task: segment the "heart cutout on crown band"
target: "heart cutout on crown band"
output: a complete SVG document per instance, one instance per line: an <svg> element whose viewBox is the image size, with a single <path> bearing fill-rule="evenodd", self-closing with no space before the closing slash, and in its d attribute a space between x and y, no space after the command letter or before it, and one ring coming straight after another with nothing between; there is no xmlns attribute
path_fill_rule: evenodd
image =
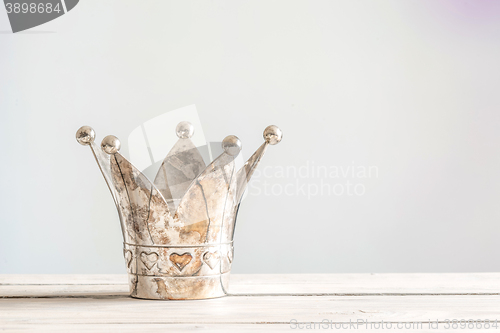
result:
<svg viewBox="0 0 500 333"><path fill-rule="evenodd" d="M170 260L179 271L181 271L190 263L192 259L192 255L186 252L180 255L176 253L172 253L170 256Z"/></svg>
<svg viewBox="0 0 500 333"><path fill-rule="evenodd" d="M128 267L129 269L132 262L133 256L132 252L129 250L124 250L124 255L126 262L127 269Z"/></svg>
<svg viewBox="0 0 500 333"><path fill-rule="evenodd" d="M142 252L140 256L141 260L144 264L148 270L151 270L154 266L158 260L159 256L157 253L153 252L150 253Z"/></svg>
<svg viewBox="0 0 500 333"><path fill-rule="evenodd" d="M212 269L217 265L220 259L220 256L217 250L213 252L207 251L203 256L203 261Z"/></svg>

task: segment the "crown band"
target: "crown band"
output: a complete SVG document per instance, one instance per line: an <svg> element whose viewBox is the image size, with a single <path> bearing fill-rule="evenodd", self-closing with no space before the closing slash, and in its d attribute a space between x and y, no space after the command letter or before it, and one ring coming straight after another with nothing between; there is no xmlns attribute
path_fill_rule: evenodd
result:
<svg viewBox="0 0 500 333"><path fill-rule="evenodd" d="M123 250L128 274L138 274L146 276L206 276L219 274L229 272L233 258L233 248L232 244L224 244L226 245L209 246L181 247L155 247L136 245L125 245Z"/></svg>
<svg viewBox="0 0 500 333"><path fill-rule="evenodd" d="M132 297L151 299L194 299L220 297L226 294L234 251L232 242L222 244L212 244L189 246L151 246L124 244L124 255L129 278L130 293Z"/></svg>

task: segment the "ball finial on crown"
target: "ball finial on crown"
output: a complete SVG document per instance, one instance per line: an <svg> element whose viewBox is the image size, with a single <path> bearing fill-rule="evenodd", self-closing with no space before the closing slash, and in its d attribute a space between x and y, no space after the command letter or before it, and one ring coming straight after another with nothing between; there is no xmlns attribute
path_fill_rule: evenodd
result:
<svg viewBox="0 0 500 333"><path fill-rule="evenodd" d="M281 141L283 136L282 132L279 127L278 127L274 125L271 125L265 128L263 135L264 139L271 145L275 145Z"/></svg>
<svg viewBox="0 0 500 333"><path fill-rule="evenodd" d="M190 138L193 136L194 132L194 127L190 122L186 121L183 121L179 123L176 128L176 134L179 138L184 139Z"/></svg>
<svg viewBox="0 0 500 333"><path fill-rule="evenodd" d="M81 126L76 133L76 140L82 145L88 145L95 140L95 131L89 126Z"/></svg>
<svg viewBox="0 0 500 333"><path fill-rule="evenodd" d="M102 140L101 147L103 151L110 155L114 155L115 154L119 151L121 147L121 143L117 137L112 135L108 135Z"/></svg>
<svg viewBox="0 0 500 333"><path fill-rule="evenodd" d="M225 137L222 142L222 147L225 152L229 155L234 156L238 155L242 148L242 144L239 138L233 135L228 135L230 136Z"/></svg>

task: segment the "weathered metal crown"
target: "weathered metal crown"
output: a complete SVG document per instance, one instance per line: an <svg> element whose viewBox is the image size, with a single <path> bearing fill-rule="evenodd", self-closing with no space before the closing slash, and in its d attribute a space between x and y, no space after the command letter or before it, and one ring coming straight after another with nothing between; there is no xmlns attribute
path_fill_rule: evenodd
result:
<svg viewBox="0 0 500 333"><path fill-rule="evenodd" d="M77 141L83 145L89 145L108 185L117 208L124 239L124 255L129 276L130 293L132 297L152 299L196 299L218 297L226 294L233 255L233 235L237 213L242 196L248 182L269 144L274 145L282 140L282 131L273 125L267 127L264 132L265 141L239 170L235 170L235 159L241 150L241 141L235 136L227 136L222 143L223 153L206 167L201 155L190 139L195 131L189 122L180 122L176 129L178 141L163 161L153 183L119 153L120 141L112 135L104 137L100 147L94 143L95 133L91 127L83 126L76 133Z"/></svg>

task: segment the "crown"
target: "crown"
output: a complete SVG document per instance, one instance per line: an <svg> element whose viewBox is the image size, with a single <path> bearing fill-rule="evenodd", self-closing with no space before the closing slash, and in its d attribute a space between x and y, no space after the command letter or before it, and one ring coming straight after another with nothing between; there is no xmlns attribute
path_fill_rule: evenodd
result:
<svg viewBox="0 0 500 333"><path fill-rule="evenodd" d="M153 182L119 153L121 145L117 137L110 135L105 137L100 146L94 143L96 133L90 126L83 126L76 132L76 139L80 144L89 146L105 179L117 208L124 240L124 255L129 279L130 293L132 297L150 299L199 299L226 296L233 255L233 238L236 219L240 203L247 184L269 145L275 145L282 140L282 132L277 126L271 125L264 130L264 142L238 171L235 167L235 160L242 148L241 141L234 135L227 136L222 142L223 153L206 166L203 158L191 139L195 128L188 122L180 122L175 129L179 139L165 158Z"/></svg>

